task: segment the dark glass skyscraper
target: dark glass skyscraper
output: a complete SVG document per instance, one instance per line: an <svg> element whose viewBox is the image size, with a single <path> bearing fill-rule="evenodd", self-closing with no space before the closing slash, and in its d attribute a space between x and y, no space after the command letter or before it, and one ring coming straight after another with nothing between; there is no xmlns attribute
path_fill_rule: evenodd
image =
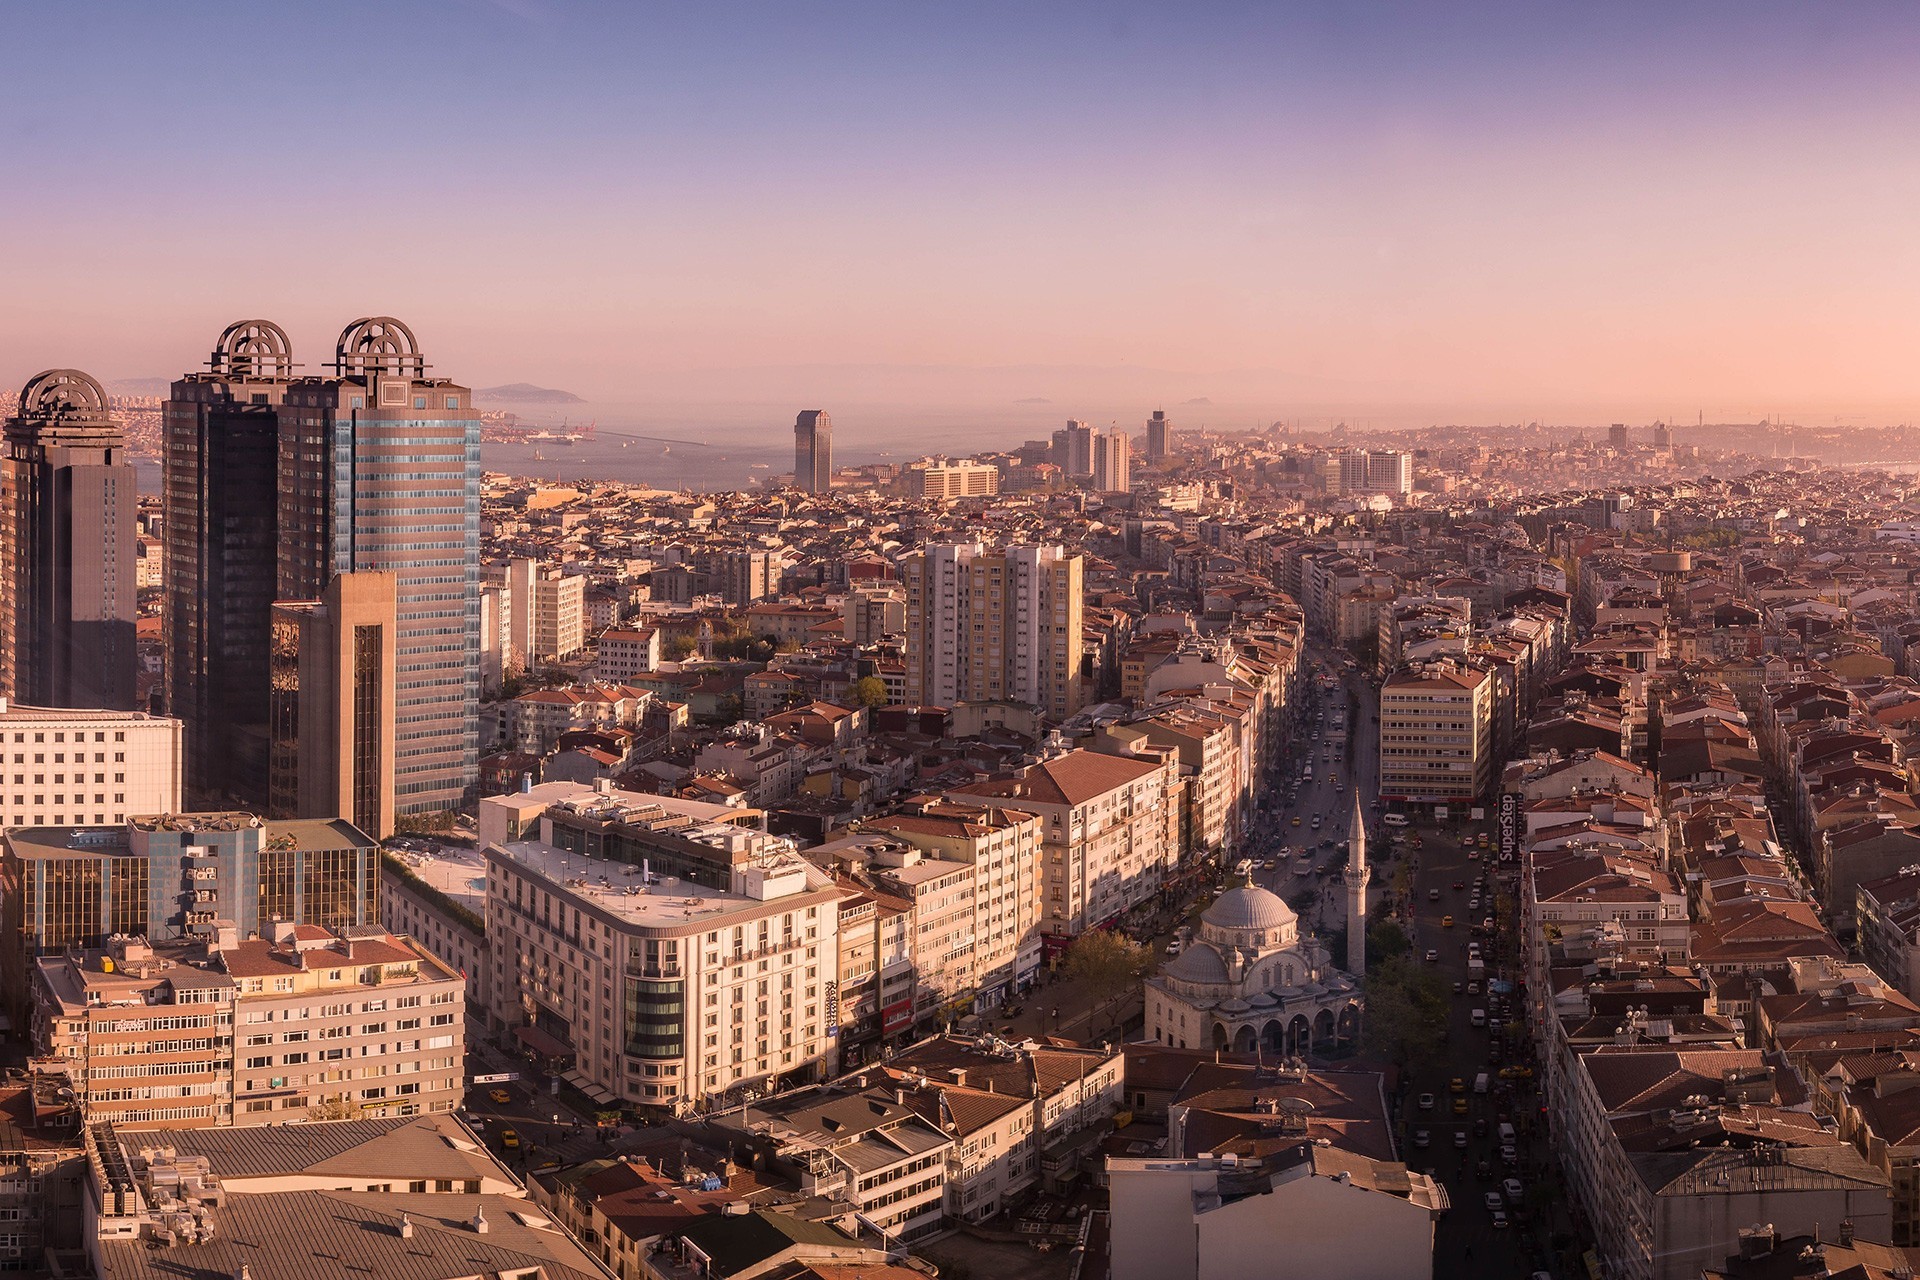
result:
<svg viewBox="0 0 1920 1280"><path fill-rule="evenodd" d="M427 365L409 328L391 317L371 317L351 324L337 341L334 376L295 378L286 389L281 411L278 468L278 595L283 600L321 600L336 574L385 571L396 577L393 810L404 815L459 806L476 780L479 665L479 532L480 426L468 388L426 375Z"/></svg>
<svg viewBox="0 0 1920 1280"><path fill-rule="evenodd" d="M0 694L35 706L133 710L137 691L135 471L125 456L125 442L99 384L84 372L66 369L43 372L25 384L16 416L7 422L0 506Z"/></svg>
<svg viewBox="0 0 1920 1280"><path fill-rule="evenodd" d="M797 416L795 427L795 486L807 492L825 493L830 491L833 471L832 458L832 434L829 416L824 410L807 410Z"/></svg>
<svg viewBox="0 0 1920 1280"><path fill-rule="evenodd" d="M174 383L163 413L166 679L168 711L183 721L187 747L187 786L196 806L229 798L259 809L267 801L269 616L277 591L277 507L272 498L278 475L280 407L293 370L289 341L280 327L262 319L234 323L219 338L207 372L190 373Z"/></svg>

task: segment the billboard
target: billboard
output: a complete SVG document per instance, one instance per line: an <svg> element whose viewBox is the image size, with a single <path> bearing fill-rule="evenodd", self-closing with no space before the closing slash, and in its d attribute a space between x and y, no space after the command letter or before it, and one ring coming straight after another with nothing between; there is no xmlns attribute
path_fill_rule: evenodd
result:
<svg viewBox="0 0 1920 1280"><path fill-rule="evenodd" d="M1499 796L1497 827L1499 852L1502 862L1516 859L1520 848L1522 832L1521 804L1523 797L1517 793L1505 792Z"/></svg>

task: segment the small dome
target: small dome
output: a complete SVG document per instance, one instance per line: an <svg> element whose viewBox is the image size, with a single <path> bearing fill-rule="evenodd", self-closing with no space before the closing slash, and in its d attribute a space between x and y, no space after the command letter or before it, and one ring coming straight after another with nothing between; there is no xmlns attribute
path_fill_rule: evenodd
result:
<svg viewBox="0 0 1920 1280"><path fill-rule="evenodd" d="M1178 955L1161 966L1160 974L1178 980L1197 983L1224 983L1230 980L1225 962L1214 947L1203 942L1197 942L1188 946Z"/></svg>
<svg viewBox="0 0 1920 1280"><path fill-rule="evenodd" d="M1232 888L1224 893L1202 914L1203 925L1225 930L1254 930L1267 931L1297 924L1297 916L1279 896L1268 890L1249 883Z"/></svg>

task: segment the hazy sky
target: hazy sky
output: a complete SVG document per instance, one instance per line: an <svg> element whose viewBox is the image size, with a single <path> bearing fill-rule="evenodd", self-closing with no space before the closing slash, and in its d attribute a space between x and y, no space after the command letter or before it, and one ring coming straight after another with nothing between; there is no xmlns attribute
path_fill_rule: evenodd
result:
<svg viewBox="0 0 1920 1280"><path fill-rule="evenodd" d="M1174 369L1161 393L1293 406L1417 404L1437 415L1787 412L1920 420L1920 9L1910 5L1290 3L623 4L560 0L384 0L366 4L0 1L9 52L0 85L0 378L70 363L113 379L195 367L227 320L257 315L282 321L311 369L354 316L388 312L412 323L440 372L476 383L530 380L609 400L792 395L948 394L952 378L869 366L1043 366L967 380L986 399L1100 384L1101 375L1043 367ZM1157 373L1119 379L1151 391Z"/></svg>

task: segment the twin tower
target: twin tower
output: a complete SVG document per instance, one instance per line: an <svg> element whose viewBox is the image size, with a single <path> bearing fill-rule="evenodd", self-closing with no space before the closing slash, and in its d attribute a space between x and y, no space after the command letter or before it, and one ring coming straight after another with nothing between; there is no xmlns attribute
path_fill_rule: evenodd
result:
<svg viewBox="0 0 1920 1280"><path fill-rule="evenodd" d="M411 329L392 317L364 317L341 332L328 376L300 375L287 334L269 320L238 321L220 334L207 369L175 380L162 410L165 708L185 723L189 802L201 807L231 805L279 816L345 816L376 837L391 832L394 814L454 808L477 778L480 422L467 387L432 376ZM75 370L55 370L31 380L7 429L0 534L10 545L0 602L0 691L33 705L132 708L136 691L135 487L133 469L99 383Z"/></svg>

